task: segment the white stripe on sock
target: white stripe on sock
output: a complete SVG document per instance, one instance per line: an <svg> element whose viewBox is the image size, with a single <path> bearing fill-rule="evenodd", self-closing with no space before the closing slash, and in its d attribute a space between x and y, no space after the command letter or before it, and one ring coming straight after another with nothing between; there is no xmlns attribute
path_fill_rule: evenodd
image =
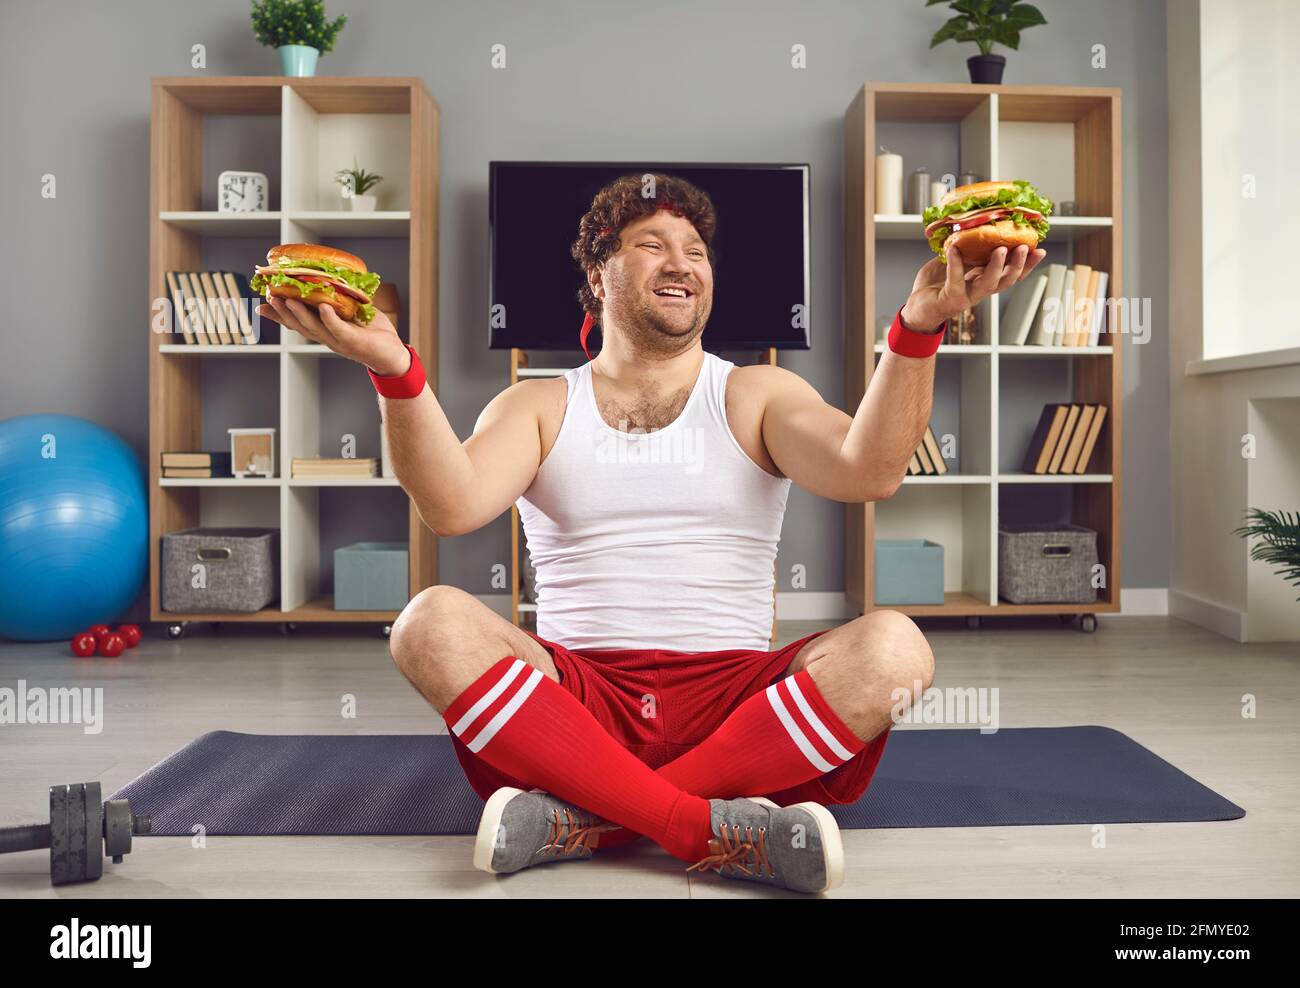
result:
<svg viewBox="0 0 1300 988"><path fill-rule="evenodd" d="M799 709L812 727L831 751L844 761L848 760L853 757L853 753L847 750L819 718L798 687L794 675L786 678L787 686Z"/></svg>
<svg viewBox="0 0 1300 988"><path fill-rule="evenodd" d="M523 668L528 665L522 660L517 658L491 689L473 705L450 729L458 736L461 736L481 713L489 707L509 685Z"/></svg>
<svg viewBox="0 0 1300 988"><path fill-rule="evenodd" d="M769 701L778 718L796 745L814 767L824 774L836 767L825 761L811 743L788 711L774 684L766 690Z"/></svg>
<svg viewBox="0 0 1300 988"><path fill-rule="evenodd" d="M482 749L508 721L528 697L544 675L539 669L534 669L532 673L508 702L467 746L470 751L476 753Z"/></svg>

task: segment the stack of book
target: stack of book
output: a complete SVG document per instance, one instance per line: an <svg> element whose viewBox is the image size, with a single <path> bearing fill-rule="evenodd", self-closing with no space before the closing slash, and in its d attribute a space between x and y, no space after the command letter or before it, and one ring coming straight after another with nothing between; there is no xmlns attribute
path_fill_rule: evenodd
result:
<svg viewBox="0 0 1300 988"><path fill-rule="evenodd" d="M231 476L231 455L229 451L200 451L194 452L182 451L162 452L161 463L163 478L210 478Z"/></svg>
<svg viewBox="0 0 1300 988"><path fill-rule="evenodd" d="M379 477L379 458L331 458L315 457L313 458L292 458L291 475L295 478L334 477Z"/></svg>
<svg viewBox="0 0 1300 988"><path fill-rule="evenodd" d="M908 475L944 475L948 470L936 439L930 426L928 426L923 440L912 457L908 467Z"/></svg>
<svg viewBox="0 0 1300 988"><path fill-rule="evenodd" d="M166 285L173 307L174 326L188 345L248 345L259 342L254 328L253 313L261 298L252 295L246 278L232 272L166 272Z"/></svg>
<svg viewBox="0 0 1300 988"><path fill-rule="evenodd" d="M1000 345L1019 346L1023 345L1073 347L1097 346L1105 327L1107 273L1081 263L1069 267L1053 262L1044 273L1035 272L1013 286L1000 320Z"/></svg>
<svg viewBox="0 0 1300 988"><path fill-rule="evenodd" d="M1023 467L1024 473L1043 474L1084 474L1095 447L1107 412L1107 406L1098 404L1058 403L1045 406L1027 451Z"/></svg>

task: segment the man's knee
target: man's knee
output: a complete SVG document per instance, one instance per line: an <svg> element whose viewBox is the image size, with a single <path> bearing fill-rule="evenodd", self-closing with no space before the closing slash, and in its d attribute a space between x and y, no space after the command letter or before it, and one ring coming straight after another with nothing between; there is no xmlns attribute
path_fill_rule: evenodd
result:
<svg viewBox="0 0 1300 988"><path fill-rule="evenodd" d="M934 675L934 657L931 648L915 622L900 612L891 610L875 610L857 619L853 644L842 653L843 673L851 676L852 692L863 716L879 715L882 705L891 709L898 703L903 691L914 700L931 685Z"/></svg>
<svg viewBox="0 0 1300 988"><path fill-rule="evenodd" d="M390 652L396 665L410 679L417 668L425 670L441 655L450 655L452 650L448 646L459 638L463 640L464 626L468 619L470 605L479 604L476 598L460 589L449 585L435 585L422 590L409 601L392 626L389 642Z"/></svg>
<svg viewBox="0 0 1300 988"><path fill-rule="evenodd" d="M870 634L874 646L868 650L878 656L882 667L880 671L895 685L912 689L918 681L922 690L928 689L934 680L935 660L933 652L923 633L913 620L900 612L886 609L874 611L866 616L872 623Z"/></svg>

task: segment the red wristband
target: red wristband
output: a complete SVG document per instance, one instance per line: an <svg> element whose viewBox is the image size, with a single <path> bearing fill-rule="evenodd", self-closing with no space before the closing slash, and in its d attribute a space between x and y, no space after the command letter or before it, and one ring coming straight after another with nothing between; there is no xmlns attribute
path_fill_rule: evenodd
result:
<svg viewBox="0 0 1300 988"><path fill-rule="evenodd" d="M937 330L931 333L915 331L903 326L901 311L904 306L900 306L888 334L888 345L890 350L903 356L919 358L928 358L936 353L946 334L948 323L947 319Z"/></svg>
<svg viewBox="0 0 1300 988"><path fill-rule="evenodd" d="M377 392L384 397L404 399L418 396L423 390L427 380L425 371L419 358L414 349L407 344L403 344L411 355L411 364L404 374L396 376L380 376L367 367L367 372Z"/></svg>

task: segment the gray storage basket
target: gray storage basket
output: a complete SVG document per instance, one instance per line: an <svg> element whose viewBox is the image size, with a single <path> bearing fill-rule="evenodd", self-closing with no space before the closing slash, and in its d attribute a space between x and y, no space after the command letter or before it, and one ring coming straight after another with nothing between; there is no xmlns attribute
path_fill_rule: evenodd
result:
<svg viewBox="0 0 1300 988"><path fill-rule="evenodd" d="M998 526L998 594L1012 603L1094 603L1097 599L1097 591L1091 580L1093 569L1097 562L1096 531L1067 523L1009 523Z"/></svg>
<svg viewBox="0 0 1300 988"><path fill-rule="evenodd" d="M279 530L262 528L194 528L163 535L161 552L161 606L163 611L200 613L217 612L256 612L279 598ZM204 567L201 574L193 569L197 564Z"/></svg>

